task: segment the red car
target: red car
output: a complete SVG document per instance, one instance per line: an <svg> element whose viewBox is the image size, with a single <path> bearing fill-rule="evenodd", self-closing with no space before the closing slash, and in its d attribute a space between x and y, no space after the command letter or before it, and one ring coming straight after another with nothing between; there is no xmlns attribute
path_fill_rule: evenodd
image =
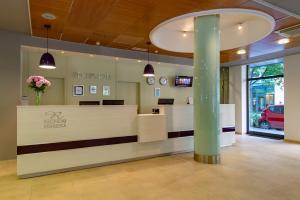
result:
<svg viewBox="0 0 300 200"><path fill-rule="evenodd" d="M272 106L268 106L261 114L259 121L260 128L268 129L272 128L275 129L279 129L283 130L284 128L284 105L270 105Z"/></svg>

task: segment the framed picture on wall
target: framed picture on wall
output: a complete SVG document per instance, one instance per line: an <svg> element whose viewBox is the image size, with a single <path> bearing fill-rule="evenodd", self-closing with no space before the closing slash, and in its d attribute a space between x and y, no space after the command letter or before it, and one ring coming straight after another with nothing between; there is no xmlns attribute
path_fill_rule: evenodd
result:
<svg viewBox="0 0 300 200"><path fill-rule="evenodd" d="M73 96L84 96L84 85L73 85Z"/></svg>
<svg viewBox="0 0 300 200"><path fill-rule="evenodd" d="M156 97L160 97L160 88L155 88L154 91L154 96Z"/></svg>
<svg viewBox="0 0 300 200"><path fill-rule="evenodd" d="M110 96L110 86L103 86L103 96Z"/></svg>
<svg viewBox="0 0 300 200"><path fill-rule="evenodd" d="M90 94L97 94L97 86L95 85L90 85Z"/></svg>

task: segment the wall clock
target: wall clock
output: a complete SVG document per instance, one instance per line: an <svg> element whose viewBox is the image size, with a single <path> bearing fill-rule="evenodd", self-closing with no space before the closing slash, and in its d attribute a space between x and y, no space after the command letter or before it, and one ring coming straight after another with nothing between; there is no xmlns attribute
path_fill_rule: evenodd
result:
<svg viewBox="0 0 300 200"><path fill-rule="evenodd" d="M147 77L146 81L148 85L153 85L155 82L155 77Z"/></svg>
<svg viewBox="0 0 300 200"><path fill-rule="evenodd" d="M161 85L165 86L166 84L167 86L168 81L167 77L161 76L163 77L160 77L159 81Z"/></svg>

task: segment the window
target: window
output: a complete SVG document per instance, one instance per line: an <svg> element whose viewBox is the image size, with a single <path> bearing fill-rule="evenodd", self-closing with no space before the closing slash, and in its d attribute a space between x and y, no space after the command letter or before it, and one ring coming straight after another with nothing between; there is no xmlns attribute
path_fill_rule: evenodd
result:
<svg viewBox="0 0 300 200"><path fill-rule="evenodd" d="M284 114L284 64L281 59L277 60L268 61L249 65L247 68L248 101L248 133L251 134L266 136L265 135L271 136L278 135L281 137L284 135Z"/></svg>

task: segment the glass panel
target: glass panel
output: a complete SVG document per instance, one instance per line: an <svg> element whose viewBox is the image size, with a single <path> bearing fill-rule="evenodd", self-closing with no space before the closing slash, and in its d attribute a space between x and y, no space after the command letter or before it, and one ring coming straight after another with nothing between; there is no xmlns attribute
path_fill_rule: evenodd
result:
<svg viewBox="0 0 300 200"><path fill-rule="evenodd" d="M266 77L279 75L283 75L284 73L284 64L282 63L273 63L273 64L258 66L254 65L250 65L248 68L248 78L255 78Z"/></svg>
<svg viewBox="0 0 300 200"><path fill-rule="evenodd" d="M281 135L283 135L284 125L284 78L280 77L281 78L274 78L260 79L252 80L248 81L248 94L249 100L248 104L249 108L249 131ZM265 68L269 68L267 65Z"/></svg>

